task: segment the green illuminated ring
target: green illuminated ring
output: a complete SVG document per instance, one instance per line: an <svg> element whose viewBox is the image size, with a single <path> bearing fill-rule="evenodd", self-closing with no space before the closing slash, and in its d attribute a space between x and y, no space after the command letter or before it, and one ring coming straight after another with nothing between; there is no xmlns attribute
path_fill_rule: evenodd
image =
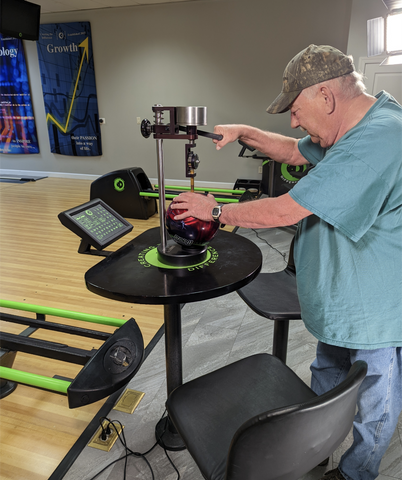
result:
<svg viewBox="0 0 402 480"><path fill-rule="evenodd" d="M123 179L121 178L116 178L114 181L114 189L119 192L120 192L124 191L125 187L125 183Z"/></svg>

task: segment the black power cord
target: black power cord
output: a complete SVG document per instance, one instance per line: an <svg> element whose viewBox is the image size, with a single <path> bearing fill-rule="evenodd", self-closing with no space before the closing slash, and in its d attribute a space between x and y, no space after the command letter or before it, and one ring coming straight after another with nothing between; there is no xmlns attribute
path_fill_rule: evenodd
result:
<svg viewBox="0 0 402 480"><path fill-rule="evenodd" d="M265 242L270 248L274 250L282 256L284 261L287 263L286 259L287 255L286 253L283 253L272 245L264 238L259 235L257 230L253 229L251 229L261 241Z"/></svg>
<svg viewBox="0 0 402 480"><path fill-rule="evenodd" d="M168 425L168 419L166 419L165 425L161 435L158 435L157 442L158 443L161 445L164 451L167 458L172 466L176 472L178 476L177 475L177 480L180 480L180 474L177 468L174 464L167 452L167 450L162 438L166 430L166 426ZM161 420L165 417L166 411L166 409L161 418Z"/></svg>
<svg viewBox="0 0 402 480"><path fill-rule="evenodd" d="M102 417L98 420L100 421L100 425L102 429L102 432L100 437L102 441L106 441L107 439L111 434L110 421L106 417ZM105 420L109 422L104 427L103 422Z"/></svg>
<svg viewBox="0 0 402 480"><path fill-rule="evenodd" d="M125 449L125 455L111 462L89 480L94 480L106 470L120 461L124 460L124 474L123 479L126 480L127 476L127 463L130 456L141 458L145 461L150 470L152 480L155 480L154 472L150 463L146 457L158 444L161 444L167 458L177 474L177 480L180 480L180 473L168 454L161 438L158 438L154 445L150 449L143 453L132 451L127 445L125 434L121 422L116 420L113 421L103 416L100 420L100 424L102 428L101 439L105 434L105 441L111 433L111 428L113 428ZM108 422L104 427L103 423L103 419ZM166 413L165 411L160 419L163 419ZM115 424L120 425L120 433L119 430ZM162 433L163 436L164 431Z"/></svg>

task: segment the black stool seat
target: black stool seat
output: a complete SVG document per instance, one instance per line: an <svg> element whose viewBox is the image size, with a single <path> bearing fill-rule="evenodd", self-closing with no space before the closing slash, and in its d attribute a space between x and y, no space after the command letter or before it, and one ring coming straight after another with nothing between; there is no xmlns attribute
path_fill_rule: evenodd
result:
<svg viewBox="0 0 402 480"><path fill-rule="evenodd" d="M261 273L249 284L238 291L239 296L243 299L252 310L259 315L274 321L295 320L301 318L300 306L297 294L296 278L295 273L288 268L279 272L269 273Z"/></svg>
<svg viewBox="0 0 402 480"><path fill-rule="evenodd" d="M350 430L355 412L357 390L365 375L367 367L365 362L355 362L346 380L325 395L317 396L293 371L277 358L268 354L256 354L184 384L173 391L166 402L168 415L206 480L295 480L316 466L330 455L344 439Z"/></svg>

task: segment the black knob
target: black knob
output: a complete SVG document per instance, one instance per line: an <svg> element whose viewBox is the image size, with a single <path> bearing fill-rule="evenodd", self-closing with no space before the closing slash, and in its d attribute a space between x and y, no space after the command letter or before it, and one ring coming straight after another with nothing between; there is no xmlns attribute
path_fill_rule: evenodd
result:
<svg viewBox="0 0 402 480"><path fill-rule="evenodd" d="M143 119L141 123L141 133L144 138L148 138L151 135L152 131L152 126L149 120L147 119Z"/></svg>

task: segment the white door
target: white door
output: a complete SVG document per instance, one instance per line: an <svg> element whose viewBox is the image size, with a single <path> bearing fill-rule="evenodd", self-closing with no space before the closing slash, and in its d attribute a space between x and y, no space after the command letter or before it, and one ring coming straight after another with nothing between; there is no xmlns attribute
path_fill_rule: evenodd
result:
<svg viewBox="0 0 402 480"><path fill-rule="evenodd" d="M389 93L402 105L402 65L379 65L386 58L382 56L375 56L373 57L361 57L359 63L359 70L365 77L365 83L367 87L367 93L374 95L383 90L387 91Z"/></svg>

